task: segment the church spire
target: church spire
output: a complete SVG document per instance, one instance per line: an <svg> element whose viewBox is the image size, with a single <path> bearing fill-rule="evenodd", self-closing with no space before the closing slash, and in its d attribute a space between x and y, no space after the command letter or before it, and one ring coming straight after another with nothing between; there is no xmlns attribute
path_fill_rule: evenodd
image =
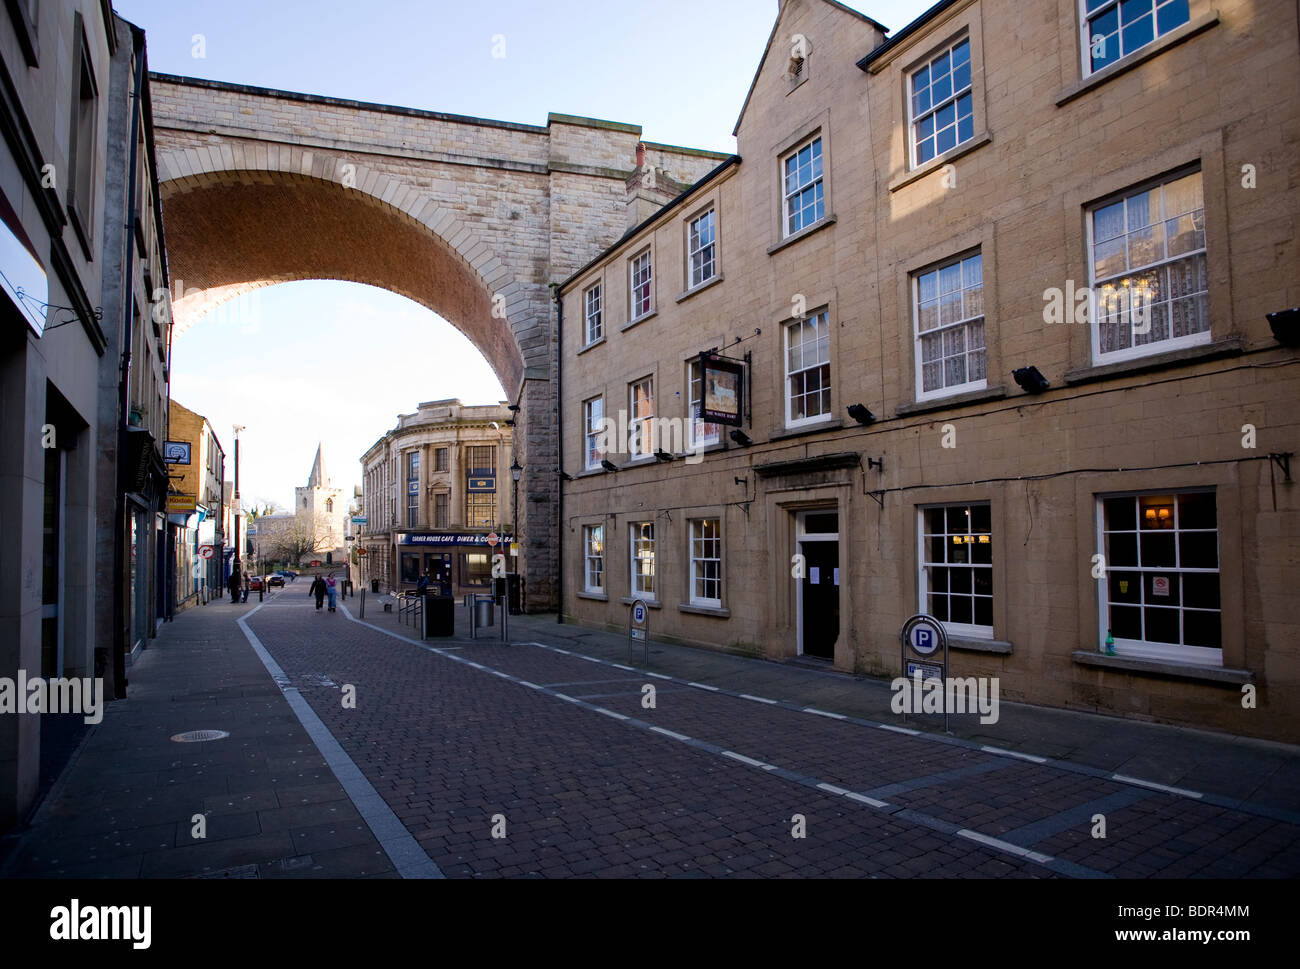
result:
<svg viewBox="0 0 1300 969"><path fill-rule="evenodd" d="M312 488L325 488L329 487L330 480L326 471L323 458L323 445L318 442L318 447L307 487Z"/></svg>

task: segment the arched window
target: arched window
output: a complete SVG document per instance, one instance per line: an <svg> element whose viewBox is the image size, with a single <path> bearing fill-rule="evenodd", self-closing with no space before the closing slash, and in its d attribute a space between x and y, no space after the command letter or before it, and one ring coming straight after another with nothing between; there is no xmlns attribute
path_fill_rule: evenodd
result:
<svg viewBox="0 0 1300 969"><path fill-rule="evenodd" d="M332 498L326 500L326 513L333 513L333 502Z"/></svg>

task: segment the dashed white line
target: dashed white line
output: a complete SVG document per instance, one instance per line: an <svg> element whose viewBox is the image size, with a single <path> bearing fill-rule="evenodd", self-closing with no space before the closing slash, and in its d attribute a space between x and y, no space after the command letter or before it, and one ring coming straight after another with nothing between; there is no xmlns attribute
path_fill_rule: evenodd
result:
<svg viewBox="0 0 1300 969"><path fill-rule="evenodd" d="M851 792L844 788L828 783L823 782L816 785L819 789L838 795L843 796L850 794Z"/></svg>
<svg viewBox="0 0 1300 969"><path fill-rule="evenodd" d="M844 796L857 802L865 804L874 808L883 808L888 806L887 802L882 801L851 791L847 791Z"/></svg>
<svg viewBox="0 0 1300 969"><path fill-rule="evenodd" d="M876 724L881 729L910 736L916 736L920 734L918 730L887 724Z"/></svg>
<svg viewBox="0 0 1300 969"><path fill-rule="evenodd" d="M630 718L614 711L604 708L596 707L595 710L600 713L613 718L623 721L629 720Z"/></svg>
<svg viewBox="0 0 1300 969"><path fill-rule="evenodd" d="M1151 781L1115 773L1111 775L1111 779L1119 782L1132 784L1143 787L1189 798L1198 799L1203 797L1202 793L1186 789L1166 785Z"/></svg>
<svg viewBox="0 0 1300 969"><path fill-rule="evenodd" d="M562 700L573 703L578 704L582 702L570 696L559 693L553 693L552 695Z"/></svg>
<svg viewBox="0 0 1300 969"><path fill-rule="evenodd" d="M838 720L843 720L848 719L843 715L810 707L804 707L803 712Z"/></svg>
<svg viewBox="0 0 1300 969"><path fill-rule="evenodd" d="M529 681L523 680L516 681L521 685L531 688L536 689L540 689L539 685Z"/></svg>
<svg viewBox="0 0 1300 969"><path fill-rule="evenodd" d="M712 692L719 692L719 687L692 681L687 681L689 686Z"/></svg>
<svg viewBox="0 0 1300 969"><path fill-rule="evenodd" d="M626 671L631 671L636 672L635 668L623 664L613 663L608 664L615 668Z"/></svg>
<svg viewBox="0 0 1300 969"><path fill-rule="evenodd" d="M690 737L658 726L651 726L650 730L677 740L686 741L691 739Z"/></svg>
<svg viewBox="0 0 1300 969"><path fill-rule="evenodd" d="M762 768L767 768L770 766L761 761L747 757L734 751L724 750L721 755L748 765L753 767Z"/></svg>
<svg viewBox="0 0 1300 969"><path fill-rule="evenodd" d="M646 672L646 675L654 678L668 680L674 679L672 677L667 675L656 673L650 672Z"/></svg>
<svg viewBox="0 0 1300 969"><path fill-rule="evenodd" d="M985 752L992 754L1014 758L1038 764L1043 764L1047 763L1047 759L1039 756L1021 753L1019 752L991 746L983 745L980 749Z"/></svg>
<svg viewBox="0 0 1300 969"><path fill-rule="evenodd" d="M974 831L967 829L961 829L956 833L960 836L992 848L1002 851L1043 864L1049 863L1054 860L1051 856L1029 850L1018 845Z"/></svg>
<svg viewBox="0 0 1300 969"><path fill-rule="evenodd" d="M746 694L739 694L739 698L768 704L776 705L777 701L770 699Z"/></svg>

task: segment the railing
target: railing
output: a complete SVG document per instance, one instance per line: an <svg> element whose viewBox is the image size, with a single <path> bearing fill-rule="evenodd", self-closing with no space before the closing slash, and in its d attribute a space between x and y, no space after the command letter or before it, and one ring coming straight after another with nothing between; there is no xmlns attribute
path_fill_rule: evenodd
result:
<svg viewBox="0 0 1300 969"><path fill-rule="evenodd" d="M423 631L423 620L424 596L415 593L403 592L395 595L398 604L399 620L405 624L414 624Z"/></svg>

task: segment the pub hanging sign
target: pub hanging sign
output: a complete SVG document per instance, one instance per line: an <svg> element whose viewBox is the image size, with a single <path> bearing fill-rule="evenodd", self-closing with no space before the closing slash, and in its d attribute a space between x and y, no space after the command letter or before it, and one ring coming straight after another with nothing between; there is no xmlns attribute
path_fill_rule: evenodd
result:
<svg viewBox="0 0 1300 969"><path fill-rule="evenodd" d="M702 391L696 416L706 422L739 427L743 425L744 405L745 365L743 361L706 353L700 356Z"/></svg>

